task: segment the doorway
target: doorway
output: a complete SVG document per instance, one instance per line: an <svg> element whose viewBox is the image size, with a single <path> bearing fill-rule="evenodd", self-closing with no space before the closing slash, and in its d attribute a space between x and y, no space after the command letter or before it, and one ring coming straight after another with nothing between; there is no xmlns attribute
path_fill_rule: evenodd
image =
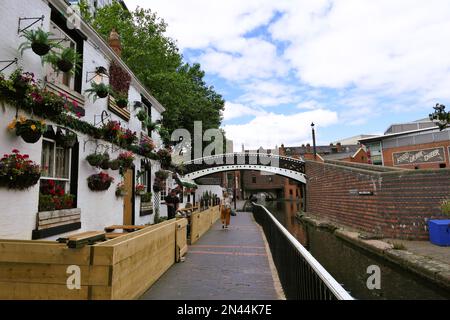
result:
<svg viewBox="0 0 450 320"><path fill-rule="evenodd" d="M134 169L128 169L124 174L124 185L126 193L123 199L124 203L123 204L123 225L133 225L134 223L134 186Z"/></svg>

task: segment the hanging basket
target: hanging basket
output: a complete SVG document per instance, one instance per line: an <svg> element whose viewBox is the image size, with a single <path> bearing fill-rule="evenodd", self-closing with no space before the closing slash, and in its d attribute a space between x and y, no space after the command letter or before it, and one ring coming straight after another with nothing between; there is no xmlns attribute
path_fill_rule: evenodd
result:
<svg viewBox="0 0 450 320"><path fill-rule="evenodd" d="M121 164L119 160L116 159L109 162L109 167L110 169L115 171L120 169L120 166Z"/></svg>
<svg viewBox="0 0 450 320"><path fill-rule="evenodd" d="M57 137L57 141L59 144L61 146L65 148L73 148L75 145L77 141L77 136L75 133L68 131L64 134L61 132L58 133Z"/></svg>
<svg viewBox="0 0 450 320"><path fill-rule="evenodd" d="M39 56L43 56L47 54L51 49L51 48L48 44L42 43L32 43L31 47L33 52Z"/></svg>
<svg viewBox="0 0 450 320"><path fill-rule="evenodd" d="M114 179L107 174L102 172L102 173L92 175L87 179L88 183L88 187L93 191L104 191L109 189Z"/></svg>
<svg viewBox="0 0 450 320"><path fill-rule="evenodd" d="M68 72L72 70L74 66L74 65L71 61L67 60L58 60L57 63L58 69L63 72Z"/></svg>
<svg viewBox="0 0 450 320"><path fill-rule="evenodd" d="M127 108L128 104L128 100L126 99L120 99L120 98L116 100L116 103L119 108L123 109Z"/></svg>
<svg viewBox="0 0 450 320"><path fill-rule="evenodd" d="M88 187L93 191L105 191L109 189L111 185L111 182L90 181L89 181L88 183Z"/></svg>
<svg viewBox="0 0 450 320"><path fill-rule="evenodd" d="M40 131L35 131L29 130L22 132L21 131L20 137L27 143L33 144L39 141L42 136L42 134Z"/></svg>
<svg viewBox="0 0 450 320"><path fill-rule="evenodd" d="M106 90L100 90L96 91L96 94L98 98L106 98L108 96L109 92Z"/></svg>

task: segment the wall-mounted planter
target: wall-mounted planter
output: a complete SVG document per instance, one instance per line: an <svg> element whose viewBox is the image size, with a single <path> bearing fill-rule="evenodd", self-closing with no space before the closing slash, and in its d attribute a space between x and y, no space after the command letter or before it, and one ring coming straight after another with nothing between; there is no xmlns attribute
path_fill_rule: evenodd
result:
<svg viewBox="0 0 450 320"><path fill-rule="evenodd" d="M77 230L81 228L81 209L77 208L73 208L75 209L70 209L40 212L37 215L36 224L36 228L33 232L32 237L33 240L40 239L72 231Z"/></svg>
<svg viewBox="0 0 450 320"><path fill-rule="evenodd" d="M88 183L88 187L93 191L105 191L109 189L111 185L114 180L115 179L111 177L106 173L100 172L102 173L92 175L87 179Z"/></svg>

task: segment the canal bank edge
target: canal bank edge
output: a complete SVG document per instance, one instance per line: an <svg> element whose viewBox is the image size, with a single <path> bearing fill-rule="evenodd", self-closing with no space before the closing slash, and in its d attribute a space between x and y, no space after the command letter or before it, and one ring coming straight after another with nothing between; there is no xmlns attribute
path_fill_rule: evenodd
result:
<svg viewBox="0 0 450 320"><path fill-rule="evenodd" d="M363 239L364 234L357 231L350 231L349 228L338 225L329 221L323 220L309 214L307 216L303 213L296 216L299 221L304 222L318 228L327 229L337 237L372 253L414 273L442 287L447 290L450 290L450 265L446 263L424 256L416 254L406 250L400 250L394 249L392 244L376 239L367 240Z"/></svg>

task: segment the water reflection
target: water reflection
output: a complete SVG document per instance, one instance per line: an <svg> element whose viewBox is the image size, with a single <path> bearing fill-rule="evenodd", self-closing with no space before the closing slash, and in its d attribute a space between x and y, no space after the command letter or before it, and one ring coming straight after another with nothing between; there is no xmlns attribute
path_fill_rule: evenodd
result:
<svg viewBox="0 0 450 320"><path fill-rule="evenodd" d="M450 293L428 283L423 279L369 252L363 250L334 236L331 232L298 222L296 215L300 208L300 203L292 202L268 202L264 204L277 218L311 253L333 276L339 282L357 299L450 299ZM381 289L369 290L366 284L368 277L367 268L372 265L378 265L381 270Z"/></svg>

